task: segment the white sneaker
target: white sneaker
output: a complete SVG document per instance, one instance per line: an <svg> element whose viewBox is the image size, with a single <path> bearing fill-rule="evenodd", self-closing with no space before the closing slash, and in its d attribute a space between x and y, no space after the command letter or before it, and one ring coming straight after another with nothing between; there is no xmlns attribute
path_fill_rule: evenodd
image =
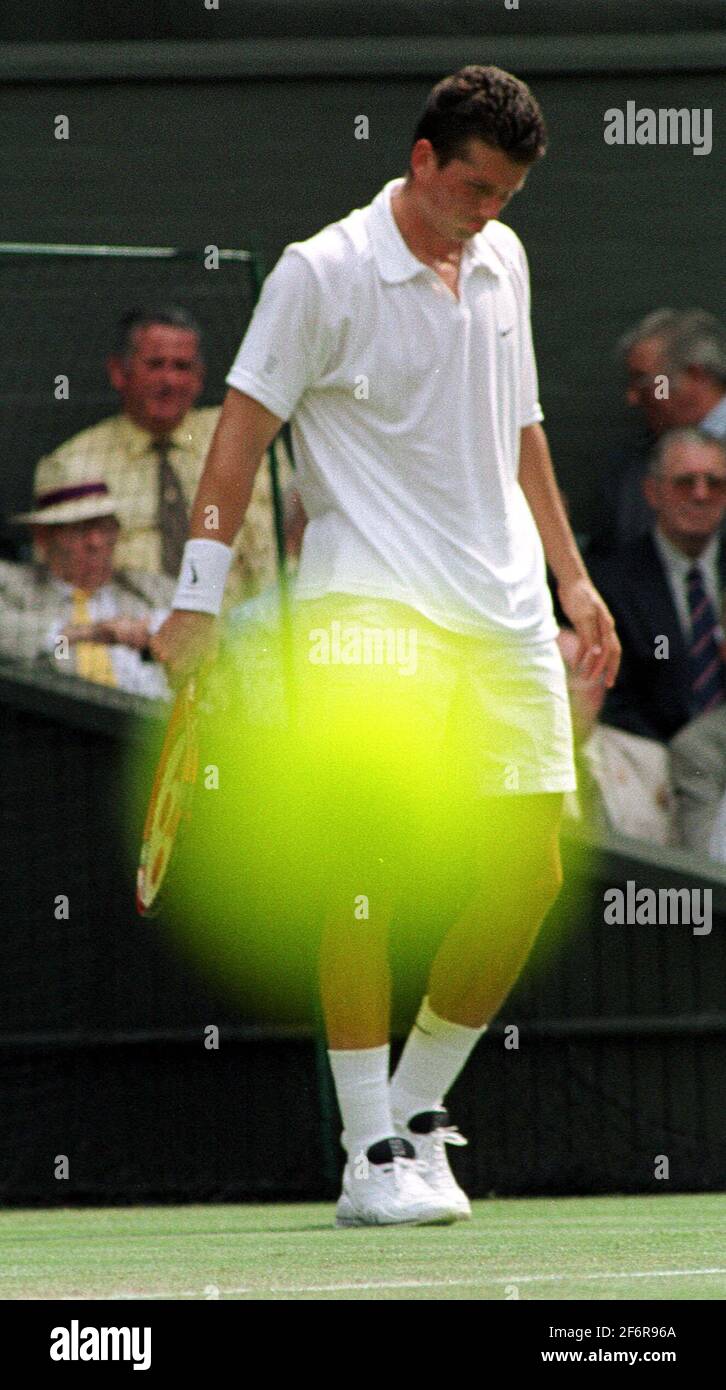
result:
<svg viewBox="0 0 726 1390"><path fill-rule="evenodd" d="M448 1205L454 1220L466 1220L471 1218L471 1206L467 1196L457 1182L450 1168L445 1145L465 1146L468 1142L456 1127L448 1124L449 1117L447 1109L442 1108L413 1116L405 1126L397 1127L397 1133L403 1138L414 1144L417 1158L420 1162L422 1174L429 1188L440 1200Z"/></svg>
<svg viewBox="0 0 726 1390"><path fill-rule="evenodd" d="M421 1176L413 1145L406 1138L395 1137L373 1144L366 1152L349 1158L344 1171L342 1193L336 1208L336 1225L340 1227L405 1224L448 1224L456 1219L450 1200L441 1198Z"/></svg>

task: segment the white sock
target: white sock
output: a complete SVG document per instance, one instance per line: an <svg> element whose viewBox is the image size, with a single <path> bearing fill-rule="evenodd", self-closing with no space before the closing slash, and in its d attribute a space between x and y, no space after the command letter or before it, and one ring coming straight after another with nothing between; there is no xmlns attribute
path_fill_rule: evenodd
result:
<svg viewBox="0 0 726 1390"><path fill-rule="evenodd" d="M365 1153L372 1144L393 1136L395 1132L391 1110L389 1091L389 1044L374 1048L350 1050L328 1050L329 1057L344 1128L341 1142L352 1160L361 1153Z"/></svg>
<svg viewBox="0 0 726 1390"><path fill-rule="evenodd" d="M434 1013L425 997L406 1043L390 1087L391 1107L395 1123L402 1127L416 1114L441 1108L444 1097L461 1070L486 1027L474 1028L444 1020Z"/></svg>

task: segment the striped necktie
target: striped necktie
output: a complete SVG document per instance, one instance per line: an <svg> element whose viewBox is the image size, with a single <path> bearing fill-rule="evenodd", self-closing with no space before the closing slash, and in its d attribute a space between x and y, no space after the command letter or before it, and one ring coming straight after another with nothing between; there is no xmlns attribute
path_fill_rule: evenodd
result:
<svg viewBox="0 0 726 1390"><path fill-rule="evenodd" d="M725 696L724 679L726 673L721 650L719 625L714 607L706 591L702 572L699 564L693 564L686 575L688 603L691 622L691 642L689 648L692 701L694 716L714 708L722 702Z"/></svg>
<svg viewBox="0 0 726 1390"><path fill-rule="evenodd" d="M169 458L170 441L161 439L152 445L159 459L158 480L158 501L157 522L161 539L161 562L162 572L176 579L180 571L184 546L188 536L189 518L183 491L179 477Z"/></svg>
<svg viewBox="0 0 726 1390"><path fill-rule="evenodd" d="M85 679L109 686L116 686L117 682L108 645L103 643L81 641L75 644L76 664L76 673ZM86 626L92 622L88 593L77 587L73 592L73 626Z"/></svg>

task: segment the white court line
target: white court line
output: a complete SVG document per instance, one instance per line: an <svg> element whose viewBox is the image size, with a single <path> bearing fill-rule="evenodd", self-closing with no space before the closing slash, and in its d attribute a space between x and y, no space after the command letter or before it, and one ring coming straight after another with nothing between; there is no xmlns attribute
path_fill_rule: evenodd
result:
<svg viewBox="0 0 726 1390"><path fill-rule="evenodd" d="M236 1294L256 1294L263 1297L267 1294L290 1294L426 1288L477 1287L487 1285L527 1284L541 1282L596 1282L602 1280L642 1279L666 1277L684 1277L726 1275L726 1267L713 1268L611 1272L584 1274L519 1274L461 1279L352 1282L304 1286L240 1286L224 1289L219 1287L219 1299ZM196 1298L205 1301L219 1301L215 1298L206 1300L202 1289L160 1293L146 1293L140 1292L109 1295L107 1301ZM67 1296L59 1301L90 1301L97 1296Z"/></svg>

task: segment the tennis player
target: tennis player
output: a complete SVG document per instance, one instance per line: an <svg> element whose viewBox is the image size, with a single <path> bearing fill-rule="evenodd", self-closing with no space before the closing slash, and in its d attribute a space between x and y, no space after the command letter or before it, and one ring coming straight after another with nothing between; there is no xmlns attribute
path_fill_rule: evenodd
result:
<svg viewBox="0 0 726 1390"><path fill-rule="evenodd" d="M561 606L578 637L580 669L612 686L621 654L610 613L589 580L562 507L542 423L530 324L528 265L519 237L497 218L545 152L546 134L540 109L525 83L494 67L468 66L434 86L415 130L407 175L387 183L370 204L285 250L266 284L228 379L229 389L198 492L173 612L153 641L154 652L179 683L211 649L234 538L241 524L262 455L284 421L291 421L299 489L309 518L296 583L295 609L309 632L332 612L347 635L406 631L427 679L432 739L458 724L459 750L474 781L486 874L437 951L424 1000L392 1080L389 1076L389 987L385 911L362 927L346 906L330 912L321 944L321 993L347 1156L337 1224L445 1223L470 1216L470 1205L448 1165L446 1145L466 1142L449 1120L443 1099L516 980L561 882L558 836L562 795L575 787L569 708L544 560L556 577ZM325 680L344 679L364 704L372 665L334 662L329 654ZM403 662L394 696L403 701L412 670ZM219 530L212 539L204 524L218 508Z"/></svg>

